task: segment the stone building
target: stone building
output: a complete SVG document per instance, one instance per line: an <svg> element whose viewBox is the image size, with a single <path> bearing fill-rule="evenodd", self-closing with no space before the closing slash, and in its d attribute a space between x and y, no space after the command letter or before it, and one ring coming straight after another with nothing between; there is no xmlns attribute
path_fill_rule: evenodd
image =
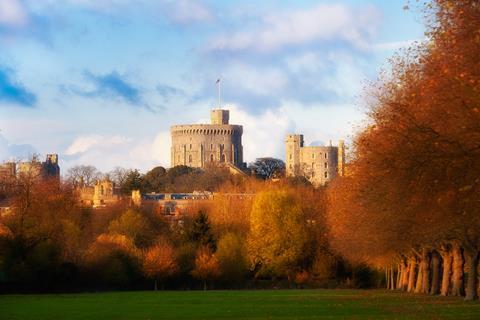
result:
<svg viewBox="0 0 480 320"><path fill-rule="evenodd" d="M207 167L212 164L222 164L232 165L238 168L244 168L242 139L243 129L242 125L233 125L229 124L229 110L216 109L211 111L211 124L177 125L171 127L171 136L172 140L171 155L171 166L185 165L190 167L203 168Z"/></svg>
<svg viewBox="0 0 480 320"><path fill-rule="evenodd" d="M285 142L286 144L286 176L303 176L309 180L314 186L322 186L326 184L338 175L342 176L344 174L345 162L345 150L344 143L341 139L337 146L308 146L304 146L304 142L303 135L299 134L287 135Z"/></svg>
<svg viewBox="0 0 480 320"><path fill-rule="evenodd" d="M8 162L0 165L0 178L7 176L28 175L31 177L41 179L49 179L53 178L60 181L60 168L58 162L58 154L47 154L45 162L41 162L35 157L30 161L19 162L18 164L14 162Z"/></svg>
<svg viewBox="0 0 480 320"><path fill-rule="evenodd" d="M82 205L86 206L90 206L94 208L99 208L104 207L115 204L122 199L121 198L119 192L115 187L114 183L108 179L97 180L94 186L84 186L80 188L80 200Z"/></svg>

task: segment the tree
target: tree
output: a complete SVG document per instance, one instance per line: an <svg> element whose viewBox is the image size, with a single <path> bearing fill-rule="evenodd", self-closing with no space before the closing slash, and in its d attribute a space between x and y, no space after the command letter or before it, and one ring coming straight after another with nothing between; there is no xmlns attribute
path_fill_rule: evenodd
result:
<svg viewBox="0 0 480 320"><path fill-rule="evenodd" d="M90 165L79 165L70 168L67 172L67 180L75 187L89 186L93 186L94 183L101 178L101 174L94 166Z"/></svg>
<svg viewBox="0 0 480 320"><path fill-rule="evenodd" d="M140 248L144 248L148 246L152 243L154 239L155 233L150 222L142 214L131 209L129 209L124 213L117 219L112 221L109 226L108 230L110 234L114 234L123 235L127 237L132 240L135 245Z"/></svg>
<svg viewBox="0 0 480 320"><path fill-rule="evenodd" d="M245 240L237 234L231 232L225 234L219 239L216 254L216 258L218 259L221 272L223 279L230 282L238 282L243 279L248 269L248 264L246 254Z"/></svg>
<svg viewBox="0 0 480 320"><path fill-rule="evenodd" d="M478 59L480 38L475 34L480 27L480 7L477 1L460 1L436 0L426 6L428 42L409 49L393 59L392 70L381 75L379 82L374 85L368 101L369 125L356 138L354 144L355 155L348 168L349 176L333 187L331 194L330 228L334 245L344 254L387 267L390 278L394 272L393 267L397 262L401 287L411 291L427 293L437 291L431 284L431 265L437 268L442 264L430 261L439 251L444 262L444 285L452 289L442 288L444 294L462 295L464 280L464 254L469 262L466 300L476 299L478 259L480 244L480 216L478 211L480 166L477 159L480 155L480 135L478 102L480 98L480 63ZM389 281L392 287L395 282Z"/></svg>
<svg viewBox="0 0 480 320"><path fill-rule="evenodd" d="M152 169L146 173L143 179L144 185L144 189L154 192L159 192L163 190L165 188L166 182L165 176L167 171L163 167L159 166Z"/></svg>
<svg viewBox="0 0 480 320"><path fill-rule="evenodd" d="M121 189L122 190L127 179L130 173L130 170L123 168L119 167L115 167L114 169L107 174L108 178L113 182L114 182L115 186Z"/></svg>
<svg viewBox="0 0 480 320"><path fill-rule="evenodd" d="M176 256L174 247L166 241L161 241L161 242L147 249L145 253L144 252L143 267L144 273L150 278L154 278L154 286L155 292L157 289L157 281L160 281L163 289L163 283L164 281L178 272L178 266L176 262Z"/></svg>
<svg viewBox="0 0 480 320"><path fill-rule="evenodd" d="M249 167L252 173L256 176L266 180L268 179L277 178L283 177L285 173L285 164L282 160L274 158L268 157L263 158L257 158L255 162L251 163Z"/></svg>
<svg viewBox="0 0 480 320"><path fill-rule="evenodd" d="M247 241L249 258L253 269L256 271L257 276L291 277L297 270L302 268L302 262L305 258L305 253L309 252L307 248L310 242L308 235L305 231L307 229L306 220L304 216L300 205L293 193L288 190L274 190L270 191L264 191L257 194L253 204L250 220L250 230Z"/></svg>
<svg viewBox="0 0 480 320"><path fill-rule="evenodd" d="M220 266L217 258L212 252L210 248L206 247L201 247L197 252L195 262L195 267L191 274L196 278L203 281L203 286L204 290L207 290L207 281L217 279L221 273L220 272Z"/></svg>
<svg viewBox="0 0 480 320"><path fill-rule="evenodd" d="M203 247L207 247L212 250L212 251L216 249L216 243L215 238L212 231L208 216L204 211L199 211L199 212L191 223L191 224L186 227L185 233L187 240L199 246Z"/></svg>
<svg viewBox="0 0 480 320"><path fill-rule="evenodd" d="M142 176L139 171L137 169L133 170L130 170L126 176L123 185L121 186L121 190L122 194L128 195L131 194L132 189L133 190L142 190L143 180Z"/></svg>

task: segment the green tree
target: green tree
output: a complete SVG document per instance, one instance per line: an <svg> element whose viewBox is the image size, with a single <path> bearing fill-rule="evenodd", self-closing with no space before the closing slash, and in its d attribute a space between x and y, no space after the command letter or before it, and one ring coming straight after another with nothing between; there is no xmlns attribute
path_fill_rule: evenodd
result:
<svg viewBox="0 0 480 320"><path fill-rule="evenodd" d="M274 190L272 191L265 191L258 193L253 204L250 220L250 230L248 238L248 255L253 268L256 272L257 276L270 276L287 277L290 279L293 274L301 268L308 248L310 242L309 235L304 231L308 228L301 207L293 193L286 190Z"/></svg>
<svg viewBox="0 0 480 320"><path fill-rule="evenodd" d="M126 176L123 184L121 187L121 192L126 195L130 195L132 190L141 190L143 185L143 180L142 176L139 171L136 168L135 170L131 170Z"/></svg>
<svg viewBox="0 0 480 320"><path fill-rule="evenodd" d="M143 178L144 190L150 192L161 192L165 188L166 182L166 169L160 166L157 166L146 173Z"/></svg>
<svg viewBox="0 0 480 320"><path fill-rule="evenodd" d="M242 237L235 233L229 232L221 237L218 242L218 247L216 252L216 256L219 262L223 280L230 282L239 282L244 278L248 269L245 241Z"/></svg>
<svg viewBox="0 0 480 320"><path fill-rule="evenodd" d="M211 227L208 216L204 211L200 211L191 223L186 230L187 241L193 242L198 246L204 246L209 248L214 251L216 248L216 241L213 233Z"/></svg>
<svg viewBox="0 0 480 320"><path fill-rule="evenodd" d="M114 234L123 235L127 237L132 240L135 245L140 248L144 248L152 244L154 240L155 233L152 227L147 218L140 213L130 209L124 213L117 219L112 221L109 226L108 230L110 234Z"/></svg>

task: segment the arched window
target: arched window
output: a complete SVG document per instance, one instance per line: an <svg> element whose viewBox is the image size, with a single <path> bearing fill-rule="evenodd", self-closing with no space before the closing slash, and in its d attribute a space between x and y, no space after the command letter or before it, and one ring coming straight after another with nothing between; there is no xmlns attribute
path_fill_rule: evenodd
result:
<svg viewBox="0 0 480 320"><path fill-rule="evenodd" d="M211 154L210 159L211 163L212 162L214 161L214 156L215 155Z"/></svg>
<svg viewBox="0 0 480 320"><path fill-rule="evenodd" d="M192 161L192 155L189 155L189 163L193 162Z"/></svg>
<svg viewBox="0 0 480 320"><path fill-rule="evenodd" d="M221 162L225 162L226 158L226 156L227 155L223 154L221 156Z"/></svg>

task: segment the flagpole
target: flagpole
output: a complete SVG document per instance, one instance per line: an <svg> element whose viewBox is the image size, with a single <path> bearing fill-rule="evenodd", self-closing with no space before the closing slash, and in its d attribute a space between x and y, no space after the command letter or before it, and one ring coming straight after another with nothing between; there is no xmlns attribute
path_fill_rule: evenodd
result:
<svg viewBox="0 0 480 320"><path fill-rule="evenodd" d="M220 77L217 81L218 85L218 109L221 109L221 81Z"/></svg>

